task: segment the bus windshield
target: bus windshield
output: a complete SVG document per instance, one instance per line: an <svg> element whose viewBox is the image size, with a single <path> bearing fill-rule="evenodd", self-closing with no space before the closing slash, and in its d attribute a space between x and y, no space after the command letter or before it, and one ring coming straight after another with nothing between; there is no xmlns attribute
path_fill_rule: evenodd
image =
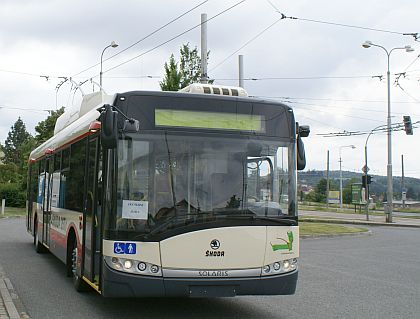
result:
<svg viewBox="0 0 420 319"><path fill-rule="evenodd" d="M150 134L131 135L119 141L117 167L117 209L115 218L109 218L108 230L113 233L132 233L138 236L162 232L171 229L209 222L246 218L273 220L289 218L295 214L294 205L289 205L289 188L294 188L293 179L289 175L289 152L290 142L281 142L267 138L250 136L235 138L210 134L191 135L173 134L163 131Z"/></svg>

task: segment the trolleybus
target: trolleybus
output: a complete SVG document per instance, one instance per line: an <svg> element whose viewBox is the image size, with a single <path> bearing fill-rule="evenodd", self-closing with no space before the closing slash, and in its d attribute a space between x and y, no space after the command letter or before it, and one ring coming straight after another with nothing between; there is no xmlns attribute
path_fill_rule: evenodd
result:
<svg viewBox="0 0 420 319"><path fill-rule="evenodd" d="M309 127L298 127L291 108L281 103L248 97L243 89L197 84L182 92L157 92L137 91L106 95L102 92L85 95L79 109L67 111L58 118L53 137L31 152L29 160L27 230L32 235L37 252L49 251L65 263L67 275L72 277L78 292L90 287L106 297L142 297L165 296L211 297L245 295L287 295L295 292L298 275L299 243L296 186L297 169L306 166L301 138L309 134Z"/></svg>

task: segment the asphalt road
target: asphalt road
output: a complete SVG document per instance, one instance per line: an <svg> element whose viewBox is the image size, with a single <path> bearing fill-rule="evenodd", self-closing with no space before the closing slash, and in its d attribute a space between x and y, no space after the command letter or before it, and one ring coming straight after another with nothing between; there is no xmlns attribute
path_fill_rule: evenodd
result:
<svg viewBox="0 0 420 319"><path fill-rule="evenodd" d="M208 299L141 299L137 300L105 299L95 293L78 293L73 289L71 280L64 275L64 266L53 256L49 254L37 255L33 249L31 237L25 232L24 219L0 219L0 263L11 280L28 313L33 319L62 318L205 318L344 318L420 318L420 229L385 227L374 227L372 236L316 239L306 239L301 241L300 276L296 295L292 296L243 297Z"/></svg>

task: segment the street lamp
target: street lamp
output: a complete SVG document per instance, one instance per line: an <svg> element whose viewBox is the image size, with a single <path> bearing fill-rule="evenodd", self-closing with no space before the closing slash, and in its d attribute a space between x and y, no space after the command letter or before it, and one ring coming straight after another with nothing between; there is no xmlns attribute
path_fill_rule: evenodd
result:
<svg viewBox="0 0 420 319"><path fill-rule="evenodd" d="M106 46L103 50L101 55L100 66L100 88L102 92L102 73L103 75L102 69L103 59L103 55L106 49L108 49L110 47L114 48L118 47L118 44L113 41L112 41L110 45Z"/></svg>
<svg viewBox="0 0 420 319"><path fill-rule="evenodd" d="M414 50L411 46L407 45L403 47L399 47L393 48L389 51L384 47L380 45L375 44L370 41L365 41L362 45L363 48L369 48L372 46L378 47L382 49L386 52L387 56L387 99L388 103L387 116L387 131L388 153L387 176L387 206L385 210L386 216L386 222L392 222L393 196L392 173L392 153L391 130L391 112L390 89L390 57L391 53L395 50L404 50L407 52L413 52Z"/></svg>
<svg viewBox="0 0 420 319"><path fill-rule="evenodd" d="M347 145L343 146L340 146L339 149L339 154L340 172L340 211L343 207L343 196L342 179L342 164L341 149L344 148L350 148L354 149L357 148L353 145Z"/></svg>

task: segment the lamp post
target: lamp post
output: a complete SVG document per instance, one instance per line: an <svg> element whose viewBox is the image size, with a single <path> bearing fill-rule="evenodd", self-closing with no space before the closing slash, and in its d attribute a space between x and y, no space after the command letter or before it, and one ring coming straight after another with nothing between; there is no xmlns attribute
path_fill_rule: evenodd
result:
<svg viewBox="0 0 420 319"><path fill-rule="evenodd" d="M110 47L114 48L118 47L118 43L117 45L113 40L111 43L111 44L105 47L102 52L100 62L100 88L102 92L102 76L103 72L102 71L103 57L105 50L109 48Z"/></svg>
<svg viewBox="0 0 420 319"><path fill-rule="evenodd" d="M340 172L340 210L342 210L343 206L343 196L342 179L342 163L341 150L342 148L346 148L348 147L353 149L357 148L353 145L347 145L343 146L340 146L339 149L339 154Z"/></svg>
<svg viewBox="0 0 420 319"><path fill-rule="evenodd" d="M378 47L384 50L387 55L387 101L388 105L387 112L387 135L388 153L387 176L387 205L385 210L386 218L386 222L392 223L393 196L392 173L392 153L391 130L391 112L390 89L390 57L391 53L395 50L406 50L406 52L411 52L415 50L411 46L407 45L404 47L395 47L388 51L385 47L375 44L370 41L365 41L362 45L363 48L369 48L372 46Z"/></svg>

